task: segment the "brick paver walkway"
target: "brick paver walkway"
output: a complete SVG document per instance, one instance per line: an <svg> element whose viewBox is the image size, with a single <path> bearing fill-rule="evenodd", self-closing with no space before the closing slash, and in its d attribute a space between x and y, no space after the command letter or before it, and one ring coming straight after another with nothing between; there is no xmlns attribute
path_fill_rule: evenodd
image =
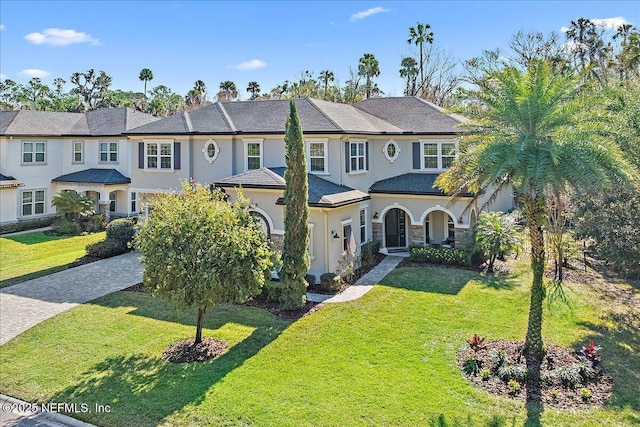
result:
<svg viewBox="0 0 640 427"><path fill-rule="evenodd" d="M138 258L140 254L135 251L122 255L77 267L0 289L0 346L21 333L41 322L73 307L113 292L126 288L142 281L142 267Z"/></svg>

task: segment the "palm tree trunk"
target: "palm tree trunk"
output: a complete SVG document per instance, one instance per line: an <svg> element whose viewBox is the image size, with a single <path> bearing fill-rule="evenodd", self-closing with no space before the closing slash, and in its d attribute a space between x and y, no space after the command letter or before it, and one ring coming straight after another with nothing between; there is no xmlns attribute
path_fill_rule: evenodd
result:
<svg viewBox="0 0 640 427"><path fill-rule="evenodd" d="M202 342L202 335L203 323L207 308L207 306L205 306L198 309L198 316L196 334L195 340L193 344L194 346Z"/></svg>
<svg viewBox="0 0 640 427"><path fill-rule="evenodd" d="M544 239L542 227L545 220L545 201L540 197L535 195L525 201L524 206L524 215L528 226L531 244L531 266L533 273L533 280L531 290L531 294L527 332L525 342L525 350L527 354L540 361L544 352L541 332L543 317L543 302L544 296L543 277L545 265L545 256Z"/></svg>

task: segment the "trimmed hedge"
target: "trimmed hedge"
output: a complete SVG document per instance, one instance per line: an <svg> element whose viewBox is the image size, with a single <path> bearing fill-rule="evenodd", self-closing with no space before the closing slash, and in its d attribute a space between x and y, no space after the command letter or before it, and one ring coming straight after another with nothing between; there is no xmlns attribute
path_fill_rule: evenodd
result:
<svg viewBox="0 0 640 427"><path fill-rule="evenodd" d="M446 248L416 247L412 247L410 250L410 259L415 262L422 263L428 263L448 265L471 266L471 261L469 256L466 252L459 249L451 248Z"/></svg>
<svg viewBox="0 0 640 427"><path fill-rule="evenodd" d="M88 257L103 259L108 258L128 252L129 250L126 244L118 240L112 239L108 239L93 243L86 246L86 253Z"/></svg>
<svg viewBox="0 0 640 427"><path fill-rule="evenodd" d="M365 243L361 247L361 264L368 265L373 262L374 256L380 251L381 241L373 241Z"/></svg>
<svg viewBox="0 0 640 427"><path fill-rule="evenodd" d="M117 240L126 244L130 242L134 237L136 232L134 219L130 218L120 218L112 221L107 225L106 230L106 236L107 240Z"/></svg>
<svg viewBox="0 0 640 427"><path fill-rule="evenodd" d="M316 284L316 276L312 274L305 274L305 279L309 286L312 286Z"/></svg>
<svg viewBox="0 0 640 427"><path fill-rule="evenodd" d="M329 272L321 275L320 278L320 285L322 290L326 292L335 292L339 290L341 285L339 277L334 273Z"/></svg>

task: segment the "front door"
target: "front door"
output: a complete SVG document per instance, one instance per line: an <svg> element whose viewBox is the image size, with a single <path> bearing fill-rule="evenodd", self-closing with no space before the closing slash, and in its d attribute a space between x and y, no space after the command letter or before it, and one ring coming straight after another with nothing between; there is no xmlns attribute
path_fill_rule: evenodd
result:
<svg viewBox="0 0 640 427"><path fill-rule="evenodd" d="M395 208L388 211L385 216L385 244L387 248L406 247L406 223L404 211Z"/></svg>

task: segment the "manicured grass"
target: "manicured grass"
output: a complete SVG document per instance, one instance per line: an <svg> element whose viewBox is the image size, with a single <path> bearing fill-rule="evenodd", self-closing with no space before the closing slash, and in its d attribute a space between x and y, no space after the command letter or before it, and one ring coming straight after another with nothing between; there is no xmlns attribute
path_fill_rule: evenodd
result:
<svg viewBox="0 0 640 427"><path fill-rule="evenodd" d="M85 248L87 244L102 240L106 237L104 232L80 236L49 236L41 232L35 232L0 238L0 288L6 286L39 277L66 269L70 263L85 255Z"/></svg>
<svg viewBox="0 0 640 427"><path fill-rule="evenodd" d="M28 400L67 402L110 405L111 413L73 414L98 425L256 425L260 426L445 425L521 425L528 419L525 405L508 398L496 398L470 386L455 365L455 353L474 332L491 339L522 339L525 335L529 276L521 266L511 275L493 278L462 270L430 267L396 269L365 297L350 303L329 305L293 323L254 307L222 306L208 312L204 335L228 341L229 349L221 357L202 364L174 365L160 359L161 350L171 342L194 335L196 312L174 311L161 300L142 294L119 292L66 312L24 333L2 347L0 365L0 392ZM638 324L626 322L623 308L604 301L592 285L567 285L572 307L555 306L547 314L544 332L545 342L576 348L593 338L602 347L603 360L616 382L613 399L606 408L575 412L546 410L540 414L530 412L529 425L536 425L538 415L544 425L563 426L631 425L640 422L640 398L636 392L640 379L640 346Z"/></svg>

